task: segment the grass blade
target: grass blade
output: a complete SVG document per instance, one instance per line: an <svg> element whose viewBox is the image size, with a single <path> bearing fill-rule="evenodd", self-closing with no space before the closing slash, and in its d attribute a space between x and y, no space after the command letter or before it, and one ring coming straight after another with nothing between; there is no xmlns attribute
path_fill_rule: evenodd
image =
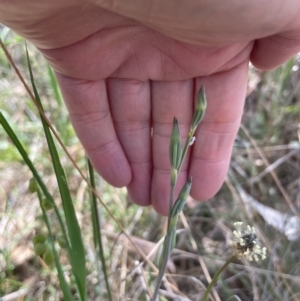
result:
<svg viewBox="0 0 300 301"><path fill-rule="evenodd" d="M51 133L47 124L41 116L43 126L49 150L52 160L62 201L63 208L65 216L71 248L69 249L70 261L75 278L79 294L82 300L86 300L86 276L85 257L85 253L80 229L73 204L64 171L60 162L57 150ZM26 49L27 58L31 81L33 87L35 98L42 109L42 105L34 81L32 70L27 50Z"/></svg>
<svg viewBox="0 0 300 301"><path fill-rule="evenodd" d="M70 288L64 277L64 276L61 264L60 265L59 257L56 250L54 241L53 241L52 237L54 237L51 230L51 225L45 210L42 205L42 195L40 191L38 189L38 197L40 204L41 210L42 208L43 217L47 227L50 239L50 241L55 260L56 268L58 273L58 277L60 284L64 297L64 299L71 301L75 300L74 299L71 293Z"/></svg>
<svg viewBox="0 0 300 301"><path fill-rule="evenodd" d="M109 301L112 301L112 296L108 278L106 263L104 255L104 251L103 247L102 240L100 225L100 218L98 212L97 203L97 199L95 195L91 192L90 191L91 210L92 216L93 232L94 244L96 252L101 261L102 267L103 272L107 290L108 298ZM88 161L88 166L90 182L93 188L95 189L96 187L95 183L94 170L89 160Z"/></svg>
<svg viewBox="0 0 300 301"><path fill-rule="evenodd" d="M63 99L61 94L60 89L57 82L53 69L48 64L48 73L51 85L51 87L53 91L54 97L58 104L59 105L63 105Z"/></svg>
<svg viewBox="0 0 300 301"><path fill-rule="evenodd" d="M39 185L44 194L53 204L55 211L58 216L60 223L62 223L58 210L55 204L53 199L35 168L33 164L29 158L27 153L16 135L10 126L1 111L0 113L0 122L7 134L10 138L18 150L24 161L31 171ZM52 240L53 254L54 252L56 267L58 272L58 276L60 284L65 300L70 301L74 300L71 294L69 286L65 279L59 260L57 253L54 247L54 243ZM40 200L40 205L43 212L44 219L47 226L50 237L52 237L50 224L46 213L43 208Z"/></svg>

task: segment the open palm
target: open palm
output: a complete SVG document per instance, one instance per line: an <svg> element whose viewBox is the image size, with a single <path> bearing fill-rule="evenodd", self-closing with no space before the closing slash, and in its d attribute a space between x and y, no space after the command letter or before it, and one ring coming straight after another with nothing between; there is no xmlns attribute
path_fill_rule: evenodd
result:
<svg viewBox="0 0 300 301"><path fill-rule="evenodd" d="M140 205L152 205L160 214L167 214L170 176L170 165L168 155L168 150L173 117L178 118L183 140L187 134L193 113L195 96L201 85L205 85L208 101L208 107L205 117L198 130L195 143L189 155L178 183L179 189L189 176L193 176L193 185L191 194L194 198L202 200L212 197L223 183L229 164L233 142L240 123L247 84L247 72L250 59L261 64L260 53L267 44L255 45L253 39L237 38L232 42L212 43L187 43L167 36L136 21L108 11L101 8L86 10L84 15L79 13L79 8L74 8L73 12L61 10L59 20L46 18L28 36L39 48L55 69L75 130L96 170L111 184L117 186L126 186L133 201ZM299 43L288 52L283 54L279 60L271 61L267 67L273 67L291 55L299 45ZM60 18L67 21L60 26ZM73 15L78 15L78 19L71 19ZM46 36L40 34L48 31Z"/></svg>

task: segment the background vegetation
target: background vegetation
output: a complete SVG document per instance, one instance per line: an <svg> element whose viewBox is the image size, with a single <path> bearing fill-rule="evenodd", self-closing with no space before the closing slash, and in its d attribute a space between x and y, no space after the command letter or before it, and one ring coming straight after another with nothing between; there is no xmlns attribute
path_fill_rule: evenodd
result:
<svg viewBox="0 0 300 301"><path fill-rule="evenodd" d="M200 300L209 280L230 255L230 244L233 222L239 220L256 227L258 236L268 250L267 260L257 263L235 260L221 276L210 300L279 300L300 300L300 146L299 142L300 110L300 55L274 71L266 73L250 68L248 89L242 125L236 140L228 176L220 192L208 202L198 203L190 197L179 220L179 232L176 247L167 267L168 279L172 286L167 285L168 290L161 290L164 300ZM36 255L32 239L37 234L48 234L37 196L27 191L32 174L0 125L0 300L62 300L55 265ZM13 69L0 48L0 109L22 143L47 186L61 211L62 206L52 164L38 112ZM155 274L147 264L136 267L141 258L103 207L98 205L107 270L114 300L150 300L147 293L152 290ZM97 191L116 219L146 255L165 234L166 220L158 215L150 208L141 208L131 203L124 189L116 189L105 183L100 177L96 177ZM58 152L64 168L79 222L86 252L87 268L87 292L89 300L108 300L102 267L95 263L96 254L94 249L88 186L62 150L58 145ZM70 153L80 168L87 174L87 166L84 152L70 124L67 112L50 68L36 49L29 45L28 49L36 84L46 113ZM5 44L25 79L30 84L24 41L4 27L0 27L0 37ZM65 249L59 249L59 255L66 279L74 286L74 279ZM50 209L49 214L54 238L61 236L59 225L54 213ZM75 301L80 299L74 287L72 292ZM157 265L157 255L150 258Z"/></svg>

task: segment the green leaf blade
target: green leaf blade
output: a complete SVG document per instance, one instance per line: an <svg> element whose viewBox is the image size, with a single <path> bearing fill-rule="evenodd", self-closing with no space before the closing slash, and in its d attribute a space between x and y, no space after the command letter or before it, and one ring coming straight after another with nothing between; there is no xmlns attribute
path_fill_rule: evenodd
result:
<svg viewBox="0 0 300 301"><path fill-rule="evenodd" d="M69 249L70 261L80 296L82 300L86 300L86 279L85 254L83 242L80 229L70 193L67 183L64 171L60 162L57 150L48 125L41 115L41 118L48 146L57 180L64 210L68 232L71 247ZM42 108L42 104L38 92L36 88L28 54L26 50L28 64L32 86L34 91L35 98L41 108Z"/></svg>

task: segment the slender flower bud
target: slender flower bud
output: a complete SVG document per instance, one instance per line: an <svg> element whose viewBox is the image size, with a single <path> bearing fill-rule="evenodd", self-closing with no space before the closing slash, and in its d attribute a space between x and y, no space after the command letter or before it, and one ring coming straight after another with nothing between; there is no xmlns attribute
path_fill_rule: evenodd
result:
<svg viewBox="0 0 300 301"><path fill-rule="evenodd" d="M191 127L193 131L194 131L203 118L206 110L207 105L207 101L204 86L203 87L202 85L198 93L196 102L196 106L192 121L192 125Z"/></svg>
<svg viewBox="0 0 300 301"><path fill-rule="evenodd" d="M173 206L171 216L170 223L169 227L171 230L176 229L176 225L178 220L178 217L184 206L187 198L189 194L191 188L192 182L192 178L189 178L187 182L186 182L181 190L177 199L174 205Z"/></svg>
<svg viewBox="0 0 300 301"><path fill-rule="evenodd" d="M173 207L172 212L172 217L178 216L182 209L188 196L189 195L192 184L192 177L190 177L181 190L177 199Z"/></svg>
<svg viewBox="0 0 300 301"><path fill-rule="evenodd" d="M171 137L169 150L169 154L171 166L177 170L179 166L181 160L182 152L181 138L180 135L178 123L177 119L174 116L173 123L172 132Z"/></svg>
<svg viewBox="0 0 300 301"><path fill-rule="evenodd" d="M48 249L47 244L48 243L42 242L44 243L39 242L34 245L34 250L36 255L39 256L46 252L47 252Z"/></svg>
<svg viewBox="0 0 300 301"><path fill-rule="evenodd" d="M46 264L49 265L53 263L55 259L53 252L49 251L45 252L43 255L43 259Z"/></svg>
<svg viewBox="0 0 300 301"><path fill-rule="evenodd" d="M171 167L171 186L174 187L175 187L178 175L178 170L173 167Z"/></svg>
<svg viewBox="0 0 300 301"><path fill-rule="evenodd" d="M41 234L37 234L33 239L33 243L34 245L38 243L44 243L47 239L47 237L45 235Z"/></svg>
<svg viewBox="0 0 300 301"><path fill-rule="evenodd" d="M53 208L53 203L49 200L46 198L45 197L42 201L42 206L45 211L47 211Z"/></svg>
<svg viewBox="0 0 300 301"><path fill-rule="evenodd" d="M35 178L31 178L29 182L28 189L30 193L34 193L38 191L38 184Z"/></svg>

